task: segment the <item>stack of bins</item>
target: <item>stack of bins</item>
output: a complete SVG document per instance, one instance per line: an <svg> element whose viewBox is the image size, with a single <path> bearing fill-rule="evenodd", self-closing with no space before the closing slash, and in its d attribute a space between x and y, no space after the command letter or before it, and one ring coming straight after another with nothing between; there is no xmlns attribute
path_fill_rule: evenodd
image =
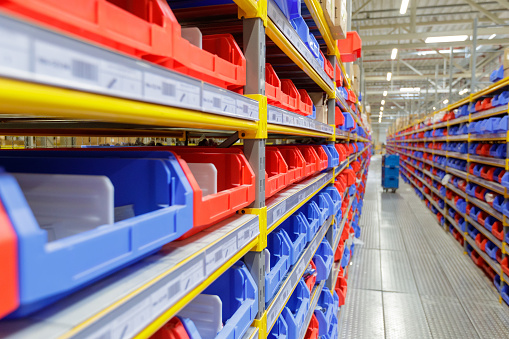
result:
<svg viewBox="0 0 509 339"><path fill-rule="evenodd" d="M382 158L382 187L385 189L392 189L394 192L399 186L399 155L384 155Z"/></svg>

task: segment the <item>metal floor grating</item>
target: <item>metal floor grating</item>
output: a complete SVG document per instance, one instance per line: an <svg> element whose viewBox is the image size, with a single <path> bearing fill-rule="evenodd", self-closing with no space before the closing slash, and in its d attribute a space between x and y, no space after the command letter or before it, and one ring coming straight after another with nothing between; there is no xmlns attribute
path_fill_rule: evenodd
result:
<svg viewBox="0 0 509 339"><path fill-rule="evenodd" d="M397 338L509 338L509 308L504 304L500 304L498 294L489 280L463 252L459 244L437 224L436 219L415 194L414 190L400 179L400 187L396 193L384 193L380 185L381 156L374 156L372 160L365 197L363 212L360 222L362 232L349 270L348 291L346 302L341 311L339 337L360 339Z"/></svg>

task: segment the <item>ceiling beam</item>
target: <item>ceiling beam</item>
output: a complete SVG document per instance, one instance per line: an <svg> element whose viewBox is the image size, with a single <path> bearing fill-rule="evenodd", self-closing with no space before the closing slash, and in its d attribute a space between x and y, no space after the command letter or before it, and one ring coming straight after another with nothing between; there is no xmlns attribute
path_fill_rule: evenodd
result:
<svg viewBox="0 0 509 339"><path fill-rule="evenodd" d="M509 1L505 0L496 0L498 3L508 9L509 9Z"/></svg>
<svg viewBox="0 0 509 339"><path fill-rule="evenodd" d="M472 41L468 40L463 42L455 42L439 43L431 44L421 43L417 43L397 44L398 50L421 49L428 49L450 47L459 47L472 46ZM363 51L388 50L392 50L395 46L395 44L383 44L379 45L363 45ZM477 46L484 45L509 45L509 39L494 39L490 40L484 39L486 40L478 40ZM363 42L365 37L363 37Z"/></svg>
<svg viewBox="0 0 509 339"><path fill-rule="evenodd" d="M500 25L504 24L504 20L502 20L494 14L486 9L480 5L475 1L471 0L462 0L467 3L473 8L480 12L485 16L492 20L495 23Z"/></svg>
<svg viewBox="0 0 509 339"><path fill-rule="evenodd" d="M373 0L368 0L364 2L356 11L352 13L352 17L356 15L365 7Z"/></svg>
<svg viewBox="0 0 509 339"><path fill-rule="evenodd" d="M466 30L462 30L450 31L446 30L436 31L417 33L395 34L369 35L363 35L361 36L363 43L369 42L388 41L411 40L425 39L429 37L458 36L456 35L472 35L473 33L472 29L468 29ZM502 35L508 33L508 27L494 27L492 28L482 28L478 29L478 36L487 35L498 34Z"/></svg>
<svg viewBox="0 0 509 339"><path fill-rule="evenodd" d="M418 1L414 0L411 3L411 15L410 28L412 33L416 33L416 25L417 7L417 2Z"/></svg>
<svg viewBox="0 0 509 339"><path fill-rule="evenodd" d="M427 78L432 79L430 78L435 78L435 74L424 74L422 75L393 75L392 78L394 81L403 80L401 81L408 80L426 80ZM373 82L378 81L382 81L386 80L386 75L380 76L366 76L364 81ZM455 73L452 78L470 78L472 74L466 73ZM450 76L447 74L439 74L437 78L447 78ZM480 72L476 76L482 75Z"/></svg>
<svg viewBox="0 0 509 339"><path fill-rule="evenodd" d="M473 20L468 19L464 20L446 20L442 21L416 22L416 26L433 26L454 25L458 25L471 24ZM403 28L408 26L408 23L400 24L395 23L393 24L380 24L376 25L360 26L359 30L373 30L395 28ZM479 19L479 23L484 23L491 22L491 20L482 18L483 19Z"/></svg>

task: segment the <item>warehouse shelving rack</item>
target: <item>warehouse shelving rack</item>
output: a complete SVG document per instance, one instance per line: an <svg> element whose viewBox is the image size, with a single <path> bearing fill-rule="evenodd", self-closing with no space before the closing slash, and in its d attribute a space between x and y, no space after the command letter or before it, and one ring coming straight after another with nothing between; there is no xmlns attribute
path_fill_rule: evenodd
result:
<svg viewBox="0 0 509 339"><path fill-rule="evenodd" d="M243 140L245 154L256 174L256 199L250 207L186 240L166 245L162 251L107 277L24 319L0 322L0 336L79 338L149 337L238 260L250 253L252 274L259 286L259 314L244 338L265 338L279 315L322 240L326 238L336 246L346 222L346 215L341 221L330 218L322 225L285 281L274 300L265 309L264 296L265 249L268 234L327 185L331 185L339 174L363 154L370 152L369 147L349 158L331 170L308 179L283 191L267 205L265 201L265 146L268 138L316 138L325 142L371 142L366 138L334 128L334 107L337 103L352 114L358 125L368 135L368 129L337 94L335 84L325 73L272 1L235 0L243 28L243 49L247 62L247 81L243 96L163 68L33 24L0 12L0 59L5 60L0 65L0 112L5 123L0 128L2 135L51 136L130 136L175 137L185 141L191 133L214 133L229 137L226 144L232 144L239 139ZM329 96L329 122L325 124L267 104L265 93L265 41L266 35ZM327 46L329 60L345 73L336 44L332 38L318 0L304 0ZM106 76L100 81L88 81L57 68L50 71L37 66L39 62L63 66L74 59L86 62ZM334 289L335 278L316 285L312 293L311 305L316 304L323 286ZM338 222L340 227L336 239L332 238L332 222ZM333 275L337 276L339 267L333 267ZM305 318L309 322L314 306ZM164 86L171 86L173 90L167 93Z"/></svg>
<svg viewBox="0 0 509 339"><path fill-rule="evenodd" d="M503 116L509 114L509 110L507 105L495 107L444 122L437 123L422 127L422 123L431 117L441 112L450 112L464 105L474 103L480 98L502 89L507 89L509 85L509 78L505 78L482 90L472 94L468 97L448 106L443 109L398 130L387 138L387 148L389 153L408 157L408 161L402 158L400 162L402 175L444 216L445 221L443 225L445 231L449 231L449 224L461 235L465 255L467 251L467 245L472 247L475 252L486 262L500 279L499 291L509 283L509 278L501 268L500 264L477 246L476 241L470 237L467 230L470 225L499 248L503 259L509 255L509 250L505 235L509 230L509 220L507 216L496 210L486 202L469 195L448 182L445 187L472 205L487 213L503 224L503 240L498 239L486 228L467 214L460 211L455 205L454 201L448 199L425 180L413 172L411 168L423 173L423 177L427 176L433 181L440 183L441 179L417 164L426 164L443 171L448 174L463 179L468 183L472 183L488 189L504 197L509 199L509 192L507 188L498 183L486 180L469 173L422 158L416 157L412 151L418 151L466 161L468 165L472 163L484 164L509 171L509 152L504 159L500 159L476 155L418 147L407 146L413 143L426 143L467 142L468 146L475 141L509 143L509 132L493 134L479 134L449 135L440 137L422 138L411 137L421 132L431 131L441 128L446 128L463 123L467 123L494 116ZM444 202L444 209L440 208L430 195L426 194L423 189L416 185L416 181L419 181ZM466 221L466 230L461 229L455 219L451 218L448 213L451 208ZM500 295L500 303L504 299Z"/></svg>

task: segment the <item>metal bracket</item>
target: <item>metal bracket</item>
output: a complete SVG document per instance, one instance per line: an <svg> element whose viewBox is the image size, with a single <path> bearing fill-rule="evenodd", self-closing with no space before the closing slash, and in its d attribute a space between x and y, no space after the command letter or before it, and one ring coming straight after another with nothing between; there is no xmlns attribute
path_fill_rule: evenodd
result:
<svg viewBox="0 0 509 339"><path fill-rule="evenodd" d="M228 148L235 144L239 139L239 132L236 132L233 134L224 141L221 144L216 147L218 148Z"/></svg>
<svg viewBox="0 0 509 339"><path fill-rule="evenodd" d="M252 326L256 327L259 331L258 336L259 334L259 338L266 338L268 337L267 328L267 312L265 311L262 316L258 319L255 319L253 322Z"/></svg>
<svg viewBox="0 0 509 339"><path fill-rule="evenodd" d="M241 214L253 214L258 215L259 221L259 230L260 232L258 237L258 241L256 245L251 251L259 252L264 250L267 246L267 236L268 232L267 225L267 207L265 206L261 208L245 208L240 211Z"/></svg>
<svg viewBox="0 0 509 339"><path fill-rule="evenodd" d="M255 131L240 131L240 139L268 139L267 118L267 97L263 95L259 94L247 94L245 96L257 101L258 101L259 105L259 114L258 129Z"/></svg>
<svg viewBox="0 0 509 339"><path fill-rule="evenodd" d="M238 19L245 18L259 18L263 21L264 27L267 27L268 19L267 4L267 0L233 0L239 6L238 11Z"/></svg>

